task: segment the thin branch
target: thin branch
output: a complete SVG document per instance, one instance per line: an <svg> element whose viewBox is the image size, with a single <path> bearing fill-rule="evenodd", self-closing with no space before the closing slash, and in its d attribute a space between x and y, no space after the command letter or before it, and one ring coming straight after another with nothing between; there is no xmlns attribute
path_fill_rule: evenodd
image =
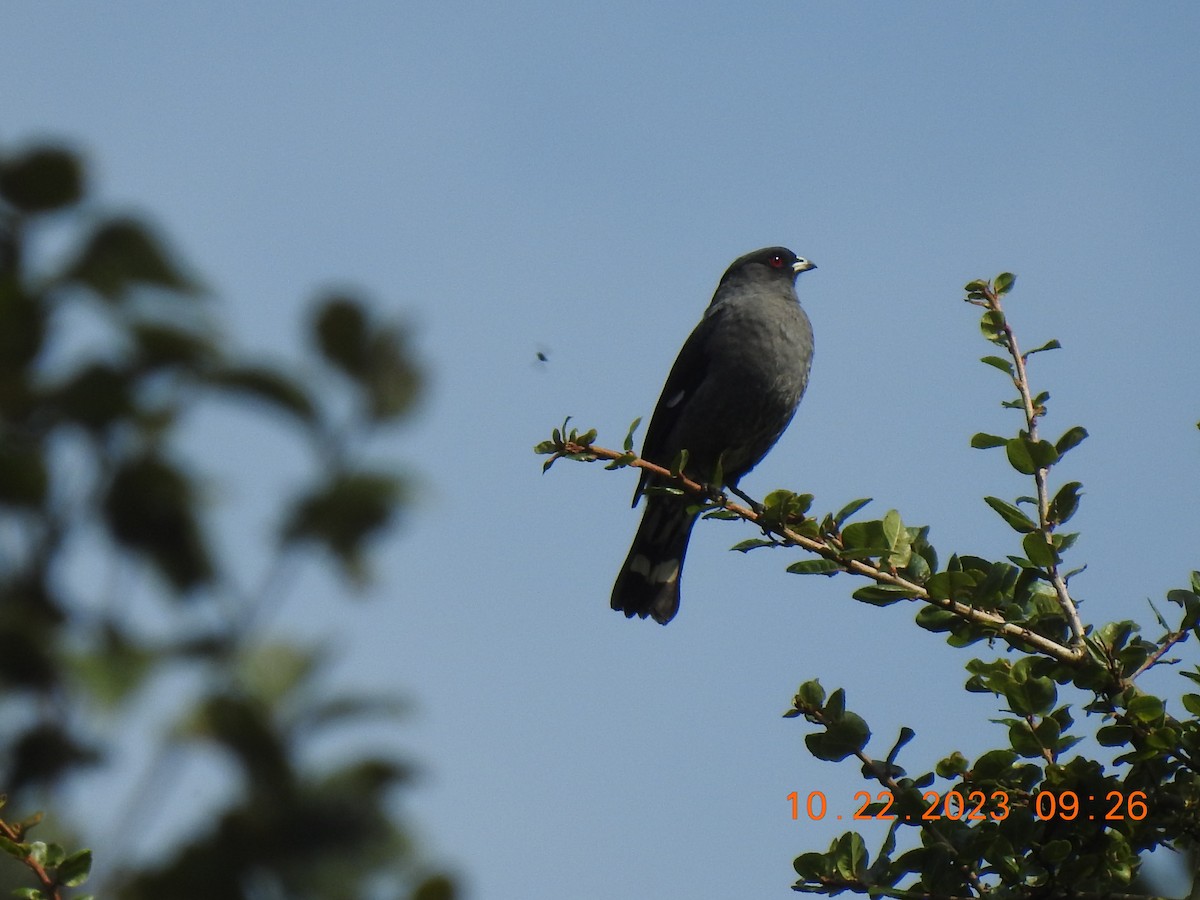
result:
<svg viewBox="0 0 1200 900"><path fill-rule="evenodd" d="M1025 415L1029 440L1033 442L1038 441L1037 422L1043 412L1035 406L1029 385L1025 356L1020 352L1016 337L1003 312L999 293L989 285L985 292L987 308L1000 314L1003 322L1002 330L1006 349L1014 361L1015 373L1013 379L1021 398ZM1083 657L1084 629L1076 605L1070 596L1065 580L1059 571L1057 563L1051 563L1046 570L1049 580L1055 591L1058 602L1068 622L1072 636L1072 648L1078 652L1079 658ZM1036 485L1039 529L1047 544L1052 546L1051 533L1053 529L1049 519L1050 503L1047 479L1049 467L1043 466L1036 469L1033 476Z"/></svg>
<svg viewBox="0 0 1200 900"><path fill-rule="evenodd" d="M790 528L766 524L759 513L720 497L714 498L710 489L681 475L675 476L668 470L631 454L596 446L565 442L555 457L568 455L581 460L597 459L618 460L633 467L644 469L668 482L673 482L691 495L715 501L723 508L796 546L833 562L844 571L870 579L879 584L898 588L910 595L907 599L922 601L946 610L963 619L992 630L1006 640L1027 644L1039 652L1065 663L1078 665L1085 657L1084 647L1068 647L1026 628L1009 623L1000 615L949 599L932 597L924 586L868 562L846 557L824 542L799 533Z"/></svg>
<svg viewBox="0 0 1200 900"><path fill-rule="evenodd" d="M21 860L34 874L46 895L48 900L61 900L62 896L58 886L56 878L51 876L41 864L30 854L26 854ZM0 834L10 841L16 844L21 844L25 838L21 828L12 826L0 819Z"/></svg>
<svg viewBox="0 0 1200 900"><path fill-rule="evenodd" d="M1189 630L1180 630L1168 633L1161 644L1138 669L1128 676L1126 680L1131 683L1146 671L1160 663L1163 656L1174 646L1187 638Z"/></svg>

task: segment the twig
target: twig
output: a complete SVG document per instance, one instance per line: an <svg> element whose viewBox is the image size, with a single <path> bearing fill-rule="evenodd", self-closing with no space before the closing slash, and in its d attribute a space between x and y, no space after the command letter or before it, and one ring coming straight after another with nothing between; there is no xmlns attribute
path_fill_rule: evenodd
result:
<svg viewBox="0 0 1200 900"><path fill-rule="evenodd" d="M1003 312L999 293L990 284L984 292L987 308L999 314L1003 323L1004 346L1012 358L1015 366L1014 382L1020 395L1027 424L1028 439L1032 442L1038 442L1037 422L1043 411L1035 406L1028 379L1025 356L1020 352L1016 337ZM1072 648L1078 652L1080 659L1083 655L1084 629L1076 605L1070 596L1065 580L1059 571L1056 562L1045 568L1048 578L1055 591L1058 602L1068 622L1072 636ZM1047 544L1052 546L1051 533L1053 529L1049 519L1050 503L1047 481L1048 466L1036 467L1033 477L1036 485L1039 529Z"/></svg>
<svg viewBox="0 0 1200 900"><path fill-rule="evenodd" d="M26 854L21 860L26 866L32 870L48 900L62 900L62 895L57 883L57 879L49 874L43 865L37 861L32 854ZM0 819L0 834L8 840L16 844L22 844L24 837L21 828L12 826Z"/></svg>
<svg viewBox="0 0 1200 900"><path fill-rule="evenodd" d="M716 502L723 508L796 546L836 563L840 569L904 591L910 600L920 600L946 610L963 619L993 630L1006 640L1028 644L1039 652L1065 663L1078 664L1086 657L1083 646L1068 647L1024 627L1011 624L998 614L970 606L948 598L935 598L921 585L887 570L858 559L847 558L825 543L799 533L789 528L765 523L762 516L753 510L731 502L724 498L716 498ZM709 488L682 475L674 476L669 470L630 454L592 445L577 444L567 441L555 456L569 455L578 459L596 459L619 460L631 466L647 470L666 481L675 483L689 494L711 500L713 496Z"/></svg>
<svg viewBox="0 0 1200 900"><path fill-rule="evenodd" d="M1152 653L1142 665L1126 678L1131 683L1146 671L1159 663L1164 655L1176 644L1187 638L1189 631L1181 629L1170 633L1163 638L1163 643Z"/></svg>

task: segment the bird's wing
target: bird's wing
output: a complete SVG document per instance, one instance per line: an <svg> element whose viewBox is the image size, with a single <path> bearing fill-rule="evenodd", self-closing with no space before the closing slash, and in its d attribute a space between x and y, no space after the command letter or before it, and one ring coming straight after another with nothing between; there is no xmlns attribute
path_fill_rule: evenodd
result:
<svg viewBox="0 0 1200 900"><path fill-rule="evenodd" d="M691 333L679 353L668 376L647 430L641 457L662 466L669 466L682 448L669 446L668 441L685 407L708 373L709 364L708 339L712 329L723 312L718 309L707 314ZM632 500L634 506L653 477L644 470Z"/></svg>

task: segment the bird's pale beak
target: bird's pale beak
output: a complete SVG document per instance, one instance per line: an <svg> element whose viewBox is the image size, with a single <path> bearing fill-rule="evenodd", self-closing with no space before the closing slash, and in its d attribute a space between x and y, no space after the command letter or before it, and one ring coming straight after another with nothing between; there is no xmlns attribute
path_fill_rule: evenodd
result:
<svg viewBox="0 0 1200 900"><path fill-rule="evenodd" d="M817 268L815 264L805 259L799 258L793 265L793 269L796 274Z"/></svg>

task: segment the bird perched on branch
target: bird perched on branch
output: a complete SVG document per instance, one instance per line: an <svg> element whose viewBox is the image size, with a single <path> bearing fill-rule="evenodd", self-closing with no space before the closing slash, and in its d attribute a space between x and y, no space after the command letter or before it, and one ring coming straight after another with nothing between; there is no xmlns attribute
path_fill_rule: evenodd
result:
<svg viewBox="0 0 1200 900"><path fill-rule="evenodd" d="M682 451L688 451L682 474L713 489L731 488L767 454L789 424L807 385L813 353L812 328L795 292L796 277L816 266L781 246L754 251L734 261L723 275L708 308L682 348L670 372L647 431L641 457L668 469ZM614 585L610 606L628 616L651 617L664 626L677 614L680 600L680 578L689 539L697 514L687 510L697 502L695 497L651 492L631 549ZM663 483L644 469L632 501L635 506L648 487Z"/></svg>

